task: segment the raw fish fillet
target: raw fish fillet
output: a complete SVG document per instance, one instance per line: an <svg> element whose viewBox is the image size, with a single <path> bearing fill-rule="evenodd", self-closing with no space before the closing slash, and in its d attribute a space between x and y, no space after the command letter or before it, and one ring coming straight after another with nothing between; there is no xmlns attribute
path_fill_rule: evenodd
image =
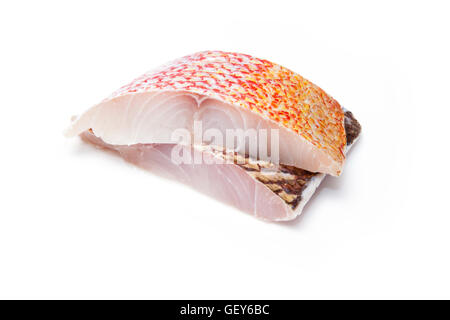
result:
<svg viewBox="0 0 450 320"><path fill-rule="evenodd" d="M284 164L276 165L266 161L254 160L247 156L244 157L235 152L230 153L210 146L179 146L172 144L137 144L128 146L107 144L88 130L81 135L83 139L103 148L107 148L116 151L126 160L154 173L180 181L223 202L249 213L259 218L270 221L284 221L291 220L300 215L304 207L326 175L322 173L315 173ZM347 146L343 152L347 152L360 135L361 127L350 111L345 111L345 126ZM175 164L171 158L172 150L176 147L181 147L185 151L189 151L192 156L196 153L200 154L204 161L198 164Z"/></svg>
<svg viewBox="0 0 450 320"><path fill-rule="evenodd" d="M111 145L164 144L177 143L172 136L174 130L183 128L192 133L195 120L202 121L203 129L214 128L219 130L225 135L226 129L279 129L279 163L293 166L314 172L321 172L333 175L340 175L345 159L346 136L344 126L344 113L338 102L317 86L290 70L272 62L243 54L215 51L206 51L183 57L139 77L81 115L72 125L67 132L67 136L74 136L90 130L104 142ZM248 154L252 159L268 160L261 155L260 150L251 150L239 144L234 150L241 155ZM216 147L227 147L219 142L212 142ZM272 154L271 144L267 143L268 154Z"/></svg>

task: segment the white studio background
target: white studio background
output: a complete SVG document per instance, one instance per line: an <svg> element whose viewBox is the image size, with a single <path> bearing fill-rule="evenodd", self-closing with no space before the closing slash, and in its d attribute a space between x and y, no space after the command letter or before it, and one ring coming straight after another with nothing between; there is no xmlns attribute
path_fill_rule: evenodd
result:
<svg viewBox="0 0 450 320"><path fill-rule="evenodd" d="M450 298L450 217L448 187L450 100L449 96L450 8L446 1L227 1L5 1L0 4L1 165L0 170L0 298L237 298L260 299L301 298ZM327 178L300 218L290 223L264 223L174 182L164 180L138 169L111 154L99 151L77 139L65 139L62 134L72 115L80 113L143 72L179 56L208 49L243 52L274 61L296 71L323 88L354 114L363 126L363 136L350 153L342 177Z"/></svg>

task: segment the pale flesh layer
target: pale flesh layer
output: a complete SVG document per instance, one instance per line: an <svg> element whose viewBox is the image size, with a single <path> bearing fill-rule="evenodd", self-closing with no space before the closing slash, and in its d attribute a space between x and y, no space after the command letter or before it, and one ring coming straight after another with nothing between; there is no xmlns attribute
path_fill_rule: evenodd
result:
<svg viewBox="0 0 450 320"><path fill-rule="evenodd" d="M250 111L203 96L184 92L169 92L159 91L124 95L101 103L93 107L78 118L66 132L67 136L75 136L89 129L106 143L113 145L126 145L164 143L178 143L178 137L173 135L176 130L185 129L191 136L191 144L195 144L193 134L195 130L195 122L201 123L202 134L210 129L220 133L224 139L220 140L203 141L217 146L230 148L226 143L227 129L236 130L244 134L245 139L237 140L234 150L242 155L246 154L255 159L277 161L313 172L321 172L333 175L339 175L343 165L334 160L323 150L314 146L299 135L281 126ZM253 131L266 133L267 140L260 139L258 135L246 134ZM278 134L278 140L271 140L272 134L276 129ZM258 148L249 148L249 144ZM272 146L273 141L278 142ZM267 150L262 150L261 145Z"/></svg>

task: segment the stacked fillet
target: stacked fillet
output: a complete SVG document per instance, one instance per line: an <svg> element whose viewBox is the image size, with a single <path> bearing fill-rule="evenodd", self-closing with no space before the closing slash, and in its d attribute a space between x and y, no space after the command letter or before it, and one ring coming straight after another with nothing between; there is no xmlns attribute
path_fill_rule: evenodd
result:
<svg viewBox="0 0 450 320"><path fill-rule="evenodd" d="M181 58L145 74L123 87L76 119L67 132L68 136L80 135L86 140L100 146L118 151L126 160L151 171L179 180L220 200L263 219L274 221L291 220L300 214L304 206L326 174L340 175L345 159L345 154L360 134L361 127L351 113L342 109L338 103L321 89L299 75L274 63L243 54L214 51L205 51ZM196 144L193 138L190 144L180 146L172 133L181 129L193 136L196 122L201 124L203 130L213 129L226 136L227 130L256 130L277 131L279 137L278 144L258 141L259 146L263 145L272 154L279 154L279 163L275 163L269 158L262 157L260 149L248 148L245 141L238 142L232 150L221 139ZM173 161L174 147L179 151L199 156L206 161L199 163L178 163Z"/></svg>

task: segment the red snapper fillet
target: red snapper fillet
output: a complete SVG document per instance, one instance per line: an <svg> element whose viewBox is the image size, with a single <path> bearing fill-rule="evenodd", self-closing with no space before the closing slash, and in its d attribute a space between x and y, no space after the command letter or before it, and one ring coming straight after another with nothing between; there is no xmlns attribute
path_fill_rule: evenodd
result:
<svg viewBox="0 0 450 320"><path fill-rule="evenodd" d="M139 144L127 146L107 144L90 131L86 131L82 135L83 139L100 147L116 151L126 160L140 167L162 176L182 182L225 203L251 214L260 219L271 221L286 221L291 220L300 215L305 205L312 196L316 189L325 177L324 173L315 173L284 164L276 165L266 161L254 160L248 157L244 157L235 152L230 153L210 146L181 146L174 144ZM345 114L345 125L348 147L344 150L348 151L359 136L361 129L360 125L348 110ZM177 147L191 155L191 159L200 154L203 162L196 164L192 162L176 164L172 160L172 150Z"/></svg>
<svg viewBox="0 0 450 320"><path fill-rule="evenodd" d="M279 163L290 165L314 172L321 172L337 176L341 173L345 158L346 137L344 126L344 113L338 102L317 86L294 72L275 63L244 54L216 51L204 51L181 58L145 74L119 89L109 97L80 116L67 131L67 136L74 136L90 130L107 144L115 145L158 144L179 143L173 136L174 131L181 128L193 134L195 121L202 122L202 131L212 128L218 130L225 136L227 129L240 129L244 131L250 129L271 131L277 128L279 133ZM234 150L241 155L247 154L254 159L269 160L262 155L259 148L254 150L238 144ZM213 140L212 144L219 147L226 147L223 142ZM267 143L268 154L273 154L271 144Z"/></svg>

